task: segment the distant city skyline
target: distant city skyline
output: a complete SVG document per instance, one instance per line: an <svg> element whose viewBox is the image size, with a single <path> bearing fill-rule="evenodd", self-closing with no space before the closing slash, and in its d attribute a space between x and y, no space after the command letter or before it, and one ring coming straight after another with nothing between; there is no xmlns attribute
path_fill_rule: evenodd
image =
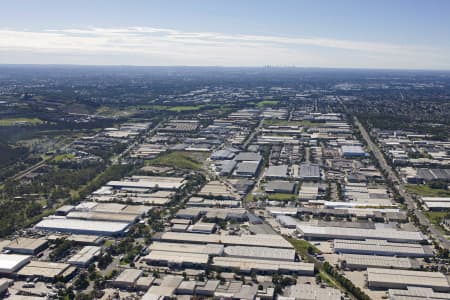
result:
<svg viewBox="0 0 450 300"><path fill-rule="evenodd" d="M20 0L16 1L0 1L0 64L64 64L162 66L276 66L354 68L411 69L429 69L450 70L450 19L446 16L450 10L450 1L439 0L423 1L406 0L390 1L254 1L175 0L171 1L84 1L57 1L53 0L31 1Z"/></svg>

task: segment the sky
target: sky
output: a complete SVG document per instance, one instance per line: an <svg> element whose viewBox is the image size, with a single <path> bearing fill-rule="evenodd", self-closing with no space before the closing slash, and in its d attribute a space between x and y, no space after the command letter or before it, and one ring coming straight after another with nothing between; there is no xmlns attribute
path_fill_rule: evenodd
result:
<svg viewBox="0 0 450 300"><path fill-rule="evenodd" d="M0 64L70 64L93 65L190 66L279 66L347 68L415 69L450 70L450 1L443 0L228 0L77 0L0 0Z"/></svg>

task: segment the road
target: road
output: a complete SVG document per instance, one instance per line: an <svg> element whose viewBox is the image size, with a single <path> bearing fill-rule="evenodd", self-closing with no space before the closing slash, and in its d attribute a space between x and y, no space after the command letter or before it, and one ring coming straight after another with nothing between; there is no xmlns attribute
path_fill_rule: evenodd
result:
<svg viewBox="0 0 450 300"><path fill-rule="evenodd" d="M388 174L388 178L394 183L394 186L398 193L405 199L405 203L410 210L414 213L418 220L420 224L425 226L429 229L431 234L439 243L442 248L450 249L450 243L448 239L444 235L444 234L434 227L420 209L417 208L417 205L409 193L406 192L404 185L397 175L385 159L381 151L375 143L374 143L364 127L359 121L356 117L354 117L355 123L358 127L361 133L369 148L379 163L381 168L385 170Z"/></svg>
<svg viewBox="0 0 450 300"><path fill-rule="evenodd" d="M260 128L261 129L264 122L264 119L261 119L258 125L251 133L247 138L248 139L244 142L243 149L246 149L248 145L249 145L251 141L253 141L254 136L259 133Z"/></svg>

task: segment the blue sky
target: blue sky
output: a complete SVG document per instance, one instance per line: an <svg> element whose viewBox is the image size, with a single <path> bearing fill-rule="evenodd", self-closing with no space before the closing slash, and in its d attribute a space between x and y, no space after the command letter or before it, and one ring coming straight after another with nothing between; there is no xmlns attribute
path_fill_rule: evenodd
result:
<svg viewBox="0 0 450 300"><path fill-rule="evenodd" d="M0 63L35 63L113 65L166 65L277 66L430 69L450 69L450 1L442 0L353 0L298 0L260 1L248 0L180 0L142 1L92 0L88 1L48 0L0 0Z"/></svg>

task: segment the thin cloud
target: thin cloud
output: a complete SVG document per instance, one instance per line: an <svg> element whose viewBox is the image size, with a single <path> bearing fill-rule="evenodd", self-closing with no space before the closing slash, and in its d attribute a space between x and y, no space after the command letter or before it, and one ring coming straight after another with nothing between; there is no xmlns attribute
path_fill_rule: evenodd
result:
<svg viewBox="0 0 450 300"><path fill-rule="evenodd" d="M418 61L423 62L432 54L433 64L444 52L443 50L373 42L331 39L319 37L294 37L263 35L231 34L212 32L189 32L163 28L147 27L136 26L119 28L80 28L52 29L41 31L35 31L4 29L0 29L0 53L27 51L27 53L48 54L103 56L113 55L112 64L117 63L117 57L121 57L120 63L127 63L126 56L135 55L134 63L137 57L141 57L143 65L153 64L158 65L177 63L187 65L264 65L268 64L281 65L322 66L326 62L328 67L341 66L342 61L348 61L347 66L352 66L351 63L358 63L365 67L371 65L364 61L350 62L355 57L378 57L377 62L382 61L391 63L397 59L404 64L410 64L414 66ZM8 63L3 58L0 62Z"/></svg>

